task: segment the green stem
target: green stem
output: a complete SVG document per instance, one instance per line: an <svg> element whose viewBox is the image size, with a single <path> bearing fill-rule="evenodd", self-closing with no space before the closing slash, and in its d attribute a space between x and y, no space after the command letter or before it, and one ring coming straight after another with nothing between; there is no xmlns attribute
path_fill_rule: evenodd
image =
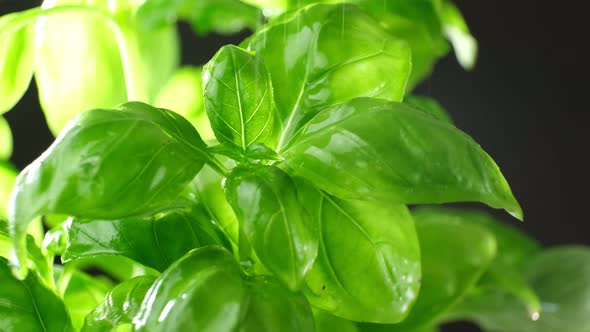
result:
<svg viewBox="0 0 590 332"><path fill-rule="evenodd" d="M129 27L119 24L111 14L97 8L81 5L63 5L55 7L45 8L37 7L11 15L15 15L0 31L0 38L5 34L9 34L22 28L38 18L59 13L70 12L79 12L97 16L105 20L112 30L116 38L122 63L124 74L128 100L135 100L148 101L148 95L143 74L143 70L141 61L134 61L140 58L140 53L134 30Z"/></svg>
<svg viewBox="0 0 590 332"><path fill-rule="evenodd" d="M211 155L210 159L209 157L208 165L213 168L216 172L222 176L226 176L228 172L228 170L215 156Z"/></svg>

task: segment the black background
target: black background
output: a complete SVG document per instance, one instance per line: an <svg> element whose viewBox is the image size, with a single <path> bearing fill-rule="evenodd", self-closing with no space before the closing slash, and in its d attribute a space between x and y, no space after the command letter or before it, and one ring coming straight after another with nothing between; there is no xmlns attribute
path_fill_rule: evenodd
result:
<svg viewBox="0 0 590 332"><path fill-rule="evenodd" d="M588 160L588 107L585 101L589 86L589 56L586 47L590 40L588 25L584 22L587 11L582 10L582 1L462 1L455 1L464 14L473 33L479 41L478 63L472 72L464 72L451 54L439 63L430 79L420 86L418 92L438 99L452 116L457 126L471 135L498 163L525 211L525 223L520 223L499 210L495 214L522 229L545 245L580 244L590 245L590 219L587 215L590 164ZM51 142L52 138L42 118L33 84L22 101L6 117L14 130L15 140L14 163L21 168L37 157ZM219 36L195 37L187 26L181 25L183 41L183 63L204 64L222 44L239 42L243 36L223 37ZM38 1L0 0L0 14L36 5ZM476 328L456 325L449 330L477 331Z"/></svg>

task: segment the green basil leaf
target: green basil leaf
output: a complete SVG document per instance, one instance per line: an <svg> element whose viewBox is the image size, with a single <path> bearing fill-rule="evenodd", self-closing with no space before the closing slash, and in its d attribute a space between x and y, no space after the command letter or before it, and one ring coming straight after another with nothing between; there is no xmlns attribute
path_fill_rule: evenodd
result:
<svg viewBox="0 0 590 332"><path fill-rule="evenodd" d="M206 110L214 132L219 142L224 143L244 155L250 145L259 142L264 142L271 133L273 126L273 116L274 110L271 81L262 58L233 45L223 47L204 68L203 79Z"/></svg>
<svg viewBox="0 0 590 332"><path fill-rule="evenodd" d="M452 43L456 58L461 66L465 69L472 69L474 66L476 61L478 48L477 41L471 34L467 25L462 15L457 7L450 1L443 1L439 12L443 27L443 31L448 40Z"/></svg>
<svg viewBox="0 0 590 332"><path fill-rule="evenodd" d="M540 245L530 238L489 215L476 210L465 210L436 208L420 209L421 214L428 214L437 219L456 220L467 223L474 223L483 226L495 236L497 244L497 255L486 272L478 282L478 288L500 288L517 296L526 304L531 315L540 310L540 301L526 280L523 274L524 269L531 259L540 252Z"/></svg>
<svg viewBox="0 0 590 332"><path fill-rule="evenodd" d="M0 17L0 45L3 45L0 51L0 97L0 115L11 109L20 99L27 89L32 77L35 58L34 31L34 24L26 24L19 28L21 15L17 13L5 15ZM0 147L0 159L8 159L2 157L2 150Z"/></svg>
<svg viewBox="0 0 590 332"><path fill-rule="evenodd" d="M0 258L0 330L8 332L33 331L62 332L72 332L74 331L66 308L61 300L51 291L47 289L39 282L34 274L30 274L25 281L15 279L12 274L5 259Z"/></svg>
<svg viewBox="0 0 590 332"><path fill-rule="evenodd" d="M110 331L120 325L127 323L131 323L134 316L139 312L141 304L148 290L155 281L155 277L151 276L143 276L127 280L117 286L112 290L106 294L106 299L90 312L86 317L81 332L95 332Z"/></svg>
<svg viewBox="0 0 590 332"><path fill-rule="evenodd" d="M199 34L205 34L211 32L230 34L236 33L246 28L253 30L257 27L260 15L257 9L238 0L201 0L197 1L177 0L148 0L143 3L139 10L139 16L143 24L148 27L158 26L167 23L174 23L178 18L190 22L195 32Z"/></svg>
<svg viewBox="0 0 590 332"><path fill-rule="evenodd" d="M36 39L37 49L37 62L35 68L35 78L39 93L39 99L49 127L56 136L68 121L83 111L94 108L112 107L127 100L127 95L123 68L118 48L112 45L118 45L110 24L103 18L94 15L77 12L60 12L45 17L39 21ZM55 6L63 4L67 0L55 1ZM50 2L46 1L44 7Z"/></svg>
<svg viewBox="0 0 590 332"><path fill-rule="evenodd" d="M431 115L438 120L452 124L453 122L449 114L445 110L437 101L429 97L414 95L404 97L404 103L408 104L417 108Z"/></svg>
<svg viewBox="0 0 590 332"><path fill-rule="evenodd" d="M0 116L0 160L8 160L12 154L13 146L12 132L11 131L8 122L3 118L5 117Z"/></svg>
<svg viewBox="0 0 590 332"><path fill-rule="evenodd" d="M336 331L341 332L359 332L359 330L356 323L348 320L331 315L324 311L318 310L314 312L315 324L317 332L332 332Z"/></svg>
<svg viewBox="0 0 590 332"><path fill-rule="evenodd" d="M355 200L342 200L308 187L308 190L300 190L304 204L316 219L319 226L320 246L317 259L306 277L307 289L306 294L310 302L314 307L349 320L382 323L395 323L404 319L418 294L421 273L419 246L412 218L406 206L391 204L379 204L375 202Z"/></svg>
<svg viewBox="0 0 590 332"><path fill-rule="evenodd" d="M246 236L263 264L280 280L293 290L298 289L308 271L313 263L318 253L318 242L317 233L310 217L298 200L295 184L290 177L278 168L272 166L253 165L237 167L231 171L225 182L225 189L228 202L233 208Z"/></svg>
<svg viewBox="0 0 590 332"><path fill-rule="evenodd" d="M60 132L67 122L81 112L95 108L109 108L129 100L151 102L159 90L168 79L178 64L178 42L175 27L169 26L143 31L139 30L135 18L126 12L117 14L117 21L104 12L111 8L101 8L101 1L87 5L89 10L55 12L44 17L37 26L37 60L35 68L35 77L39 92L39 98L50 129L56 135ZM69 0L44 1L43 8L49 8L71 3ZM129 7L124 3L116 4L124 8ZM101 14L91 13L92 9Z"/></svg>
<svg viewBox="0 0 590 332"><path fill-rule="evenodd" d="M241 321L237 332L272 332L279 331L283 332L315 331L314 318L312 314L311 308L305 296L299 293L293 293L276 281L267 277L253 277L245 281L249 291L249 296L248 307L243 321Z"/></svg>
<svg viewBox="0 0 590 332"><path fill-rule="evenodd" d="M522 301L511 293L498 289L481 289L473 292L454 308L449 317L457 319L466 319L476 321L485 331L506 332L518 331L523 332L538 332L561 331L584 332L590 331L590 319L588 313L590 294L590 249L586 247L554 247L533 258L526 268L525 277L541 301L541 311L532 315Z"/></svg>
<svg viewBox="0 0 590 332"><path fill-rule="evenodd" d="M63 214L92 219L115 219L137 215L152 214L166 207L190 181L210 157L203 142L196 131L185 119L173 112L155 108L139 102L130 102L111 110L97 109L82 113L67 127L48 150L19 175L11 199L12 204L9 213L11 228L19 260L27 256L24 246L24 233L31 220L37 216L45 214ZM26 271L26 265L17 266L23 275Z"/></svg>
<svg viewBox="0 0 590 332"><path fill-rule="evenodd" d="M379 325L365 326L362 331L411 331L437 323L443 313L463 296L468 290L472 288L494 259L496 252L496 243L493 235L484 228L461 219L439 218L437 213L433 213L429 210L419 210L413 213L417 228L420 245L422 269L422 280L420 292L417 300L408 317L400 324L389 326ZM444 245L441 245L441 239L444 239Z"/></svg>
<svg viewBox="0 0 590 332"><path fill-rule="evenodd" d="M479 201L496 208L504 208L517 218L522 219L522 211L498 167L487 153L467 135L451 125L437 120L431 116L406 105L372 98L358 98L341 105L324 110L304 127L283 154L285 162L294 174L306 178L322 189L338 197L362 199L376 199L386 202L413 203L436 203L462 201Z"/></svg>
<svg viewBox="0 0 590 332"><path fill-rule="evenodd" d="M350 5L317 5L304 8L293 14L278 18L250 38L247 43L247 47L263 58L271 76L274 88L274 97L277 110L276 121L281 130L275 133L278 137L277 151L281 151L297 130L324 107L344 102L352 98L365 96L376 97L397 101L402 99L411 68L410 50L405 42L397 39L382 29L377 22L357 7Z"/></svg>
<svg viewBox="0 0 590 332"><path fill-rule="evenodd" d="M178 69L172 76L159 92L155 100L155 106L172 110L178 113L188 120L198 131L204 141L209 141L215 139L213 132L205 111L202 89L202 69L199 67L186 66Z"/></svg>
<svg viewBox="0 0 590 332"><path fill-rule="evenodd" d="M223 241L218 233L216 226L212 224L207 215L199 206L189 210L176 210L146 218L142 217L135 217L116 220L87 220L71 219L66 225L68 237L68 244L62 259L64 263L82 258L107 255L119 255L127 257L139 263L159 271L165 270L169 265L192 249L211 244L222 244Z"/></svg>
<svg viewBox="0 0 590 332"><path fill-rule="evenodd" d="M241 277L241 272L239 266L230 253L219 247L204 247L190 252L172 265L157 279L148 292L142 304L139 312L134 319L135 330L139 332L146 331L154 332L163 331L233 331L237 326L247 305L248 291Z"/></svg>
<svg viewBox="0 0 590 332"><path fill-rule="evenodd" d="M79 331L83 325L85 317L89 313L98 305L104 301L106 295L113 287L112 282L108 280L90 276L79 271L74 271L65 290L63 298L65 304L68 309L75 330Z"/></svg>

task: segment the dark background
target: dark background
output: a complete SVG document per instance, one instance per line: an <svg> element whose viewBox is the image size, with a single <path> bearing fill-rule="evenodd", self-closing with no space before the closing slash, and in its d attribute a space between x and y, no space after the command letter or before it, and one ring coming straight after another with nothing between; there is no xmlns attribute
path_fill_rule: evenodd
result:
<svg viewBox="0 0 590 332"><path fill-rule="evenodd" d="M525 223L520 223L500 211L494 214L522 229L545 245L580 244L590 245L590 219L587 215L590 164L588 160L588 107L585 101L590 86L587 45L590 41L589 31L581 1L456 1L479 43L478 63L472 72L464 72L451 54L439 63L430 79L419 87L419 92L436 98L450 112L457 126L471 135L498 163L525 211ZM22 168L37 156L51 143L52 138L44 123L38 104L35 88L33 84L24 98L6 117L14 130L15 140L14 164ZM182 25L183 47L183 63L204 64L222 44L239 42L243 36L226 37L214 36L196 38L187 26ZM0 0L0 14L37 5L37 1L15 0ZM456 325L451 330L475 331L476 329Z"/></svg>

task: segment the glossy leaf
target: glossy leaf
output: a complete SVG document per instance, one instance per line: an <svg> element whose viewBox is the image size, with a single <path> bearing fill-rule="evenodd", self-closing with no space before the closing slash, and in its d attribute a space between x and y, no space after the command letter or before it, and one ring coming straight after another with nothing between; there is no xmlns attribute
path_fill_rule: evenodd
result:
<svg viewBox="0 0 590 332"><path fill-rule="evenodd" d="M118 285L111 291L106 294L106 298L86 316L84 324L81 332L95 332L110 331L120 325L127 323L132 323L132 319L139 311L142 302L148 290L155 281L155 277L149 276L143 276L130 279Z"/></svg>
<svg viewBox="0 0 590 332"><path fill-rule="evenodd" d="M203 78L205 105L213 130L219 142L227 144L245 156L247 150L252 144L265 141L272 131L274 108L271 82L270 77L261 57L255 55L233 45L223 47L204 68Z"/></svg>
<svg viewBox="0 0 590 332"><path fill-rule="evenodd" d="M248 40L247 47L263 58L272 78L277 113L278 131L278 152L286 145L297 130L324 107L345 102L351 98L364 96L377 97L397 101L402 99L410 72L410 50L405 42L397 39L380 28L379 24L364 12L353 5L318 5L304 8L295 13L278 18Z"/></svg>
<svg viewBox="0 0 590 332"><path fill-rule="evenodd" d="M263 264L280 280L293 290L298 289L304 277L313 263L318 253L318 238L310 216L299 202L294 182L281 169L271 166L252 166L236 167L226 179L225 190L228 201L233 208L246 236Z"/></svg>
<svg viewBox="0 0 590 332"><path fill-rule="evenodd" d="M63 303L54 293L47 289L39 282L34 274L30 274L27 279L22 281L18 280L13 277L5 259L0 258L0 330L8 332L35 331L60 332L72 332L74 331L67 311Z"/></svg>
<svg viewBox="0 0 590 332"><path fill-rule="evenodd" d="M377 325L365 326L362 331L411 331L437 323L443 313L472 288L494 259L496 252L496 243L493 235L484 228L478 225L474 225L465 220L440 217L429 210L419 210L413 213L418 233L420 244L422 271L421 288L417 300L408 317L400 324L389 326Z"/></svg>
<svg viewBox="0 0 590 332"><path fill-rule="evenodd" d="M331 332L335 331L342 332L359 332L359 330L356 323L348 320L331 315L324 311L314 311L314 315L316 330L318 332Z"/></svg>
<svg viewBox="0 0 590 332"><path fill-rule="evenodd" d="M157 92L173 72L178 62L178 43L175 28L170 26L140 32L131 15L118 13L118 22L106 17L104 12L110 8L103 2L87 3L90 9L83 11L69 11L55 12L41 19L36 27L37 62L35 68L35 77L39 92L39 98L50 129L56 136L67 122L83 111L95 108L109 108L129 100L151 102ZM48 8L79 2L68 0L44 1L42 8ZM94 10L101 14L92 13L92 6L99 7Z"/></svg>
<svg viewBox="0 0 590 332"><path fill-rule="evenodd" d="M415 95L411 95L404 98L404 103L408 104L417 108L431 115L442 122L446 122L452 124L453 122L449 114L445 110L437 101L433 99L428 97Z"/></svg>
<svg viewBox="0 0 590 332"><path fill-rule="evenodd" d="M152 214L164 208L175 198L209 158L205 144L191 125L176 113L136 102L130 102L111 110L97 109L83 113L70 123L49 149L18 176L11 200L9 214L12 234L16 245L19 260L26 256L24 245L24 232L33 217L46 214L63 214L94 219L115 219L136 215ZM24 273L27 269L20 265L20 272Z"/></svg>
<svg viewBox="0 0 590 332"><path fill-rule="evenodd" d="M20 25L22 15L19 13L5 15L0 17L0 52L0 97L0 114L10 110L20 99L27 89L32 77L35 58L34 31L34 26L31 24ZM2 149L0 146L0 159L7 159L2 157ZM0 140L0 145L5 144ZM4 138L0 133L0 139Z"/></svg>
<svg viewBox="0 0 590 332"><path fill-rule="evenodd" d="M171 266L158 278L149 290L141 306L139 313L134 319L135 330L139 332L146 331L154 332L163 331L202 331L206 332L221 331L232 331L237 327L243 312L247 307L248 291L241 278L240 268L230 253L220 247L205 247L190 252Z"/></svg>
<svg viewBox="0 0 590 332"><path fill-rule="evenodd" d="M556 247L543 252L531 260L526 268L525 277L541 300L542 307L538 316L531 317L530 313L520 299L510 293L497 289L482 289L474 291L457 306L449 316L458 319L467 319L475 321L486 331L505 332L519 331L524 332L539 332L560 331L583 332L590 331L590 282L590 250L586 247Z"/></svg>
<svg viewBox="0 0 590 332"><path fill-rule="evenodd" d="M9 159L12 154L13 147L13 143L12 134L8 122L3 118L5 117L0 116L0 160L5 160Z"/></svg>
<svg viewBox="0 0 590 332"><path fill-rule="evenodd" d="M188 120L197 130L204 141L209 141L215 138L204 107L202 88L202 69L198 67L186 66L177 70L159 92L155 100L155 106L172 110L178 113Z"/></svg>
<svg viewBox="0 0 590 332"><path fill-rule="evenodd" d="M10 237L8 230L8 225L7 221L6 221L0 217L0 257L8 258L10 257L9 255L12 249L12 240Z"/></svg>
<svg viewBox="0 0 590 332"><path fill-rule="evenodd" d="M86 315L92 311L98 305L104 301L107 294L113 286L111 281L101 278L88 275L79 271L74 271L65 290L63 300L69 311L75 331L79 331L83 325Z"/></svg>
<svg viewBox="0 0 590 332"><path fill-rule="evenodd" d="M344 104L324 110L304 127L282 155L293 174L306 178L320 188L338 197L362 199L376 199L384 202L413 203L435 203L465 201L479 201L496 208L503 208L518 218L522 218L522 211L498 167L487 153L467 135L449 124L436 120L431 116L406 105L372 98L358 98Z"/></svg>
<svg viewBox="0 0 590 332"><path fill-rule="evenodd" d="M236 330L238 332L272 332L279 331L284 332L315 331L314 318L312 314L311 308L305 296L299 293L293 293L276 281L267 277L254 277L245 281L249 291L249 297L247 310L243 319Z"/></svg>
<svg viewBox="0 0 590 332"><path fill-rule="evenodd" d="M193 30L199 34L203 34L214 32L228 34L236 33L246 28L253 30L256 28L260 15L257 9L238 0L202 0L198 1L176 0L148 0L140 7L139 14L140 18L143 24L147 26L156 26L168 23L173 23L178 19L182 19L191 23Z"/></svg>
<svg viewBox="0 0 590 332"><path fill-rule="evenodd" d="M164 270L176 260L192 249L206 245L223 243L216 226L212 224L204 211L198 206L190 210L186 209L176 210L146 218L142 217L125 218L117 220L87 220L73 219L67 222L68 245L62 259L64 263L82 258L109 255L117 255L124 256L144 265L160 271Z"/></svg>
<svg viewBox="0 0 590 332"><path fill-rule="evenodd" d="M306 295L313 306L343 318L356 321L387 323L395 323L403 320L408 313L418 293L421 274L418 241L411 216L405 206L391 204L385 205L369 201L343 200L318 192L314 193L309 189L301 192L303 203L317 219L319 227L320 243L318 257L306 277Z"/></svg>

